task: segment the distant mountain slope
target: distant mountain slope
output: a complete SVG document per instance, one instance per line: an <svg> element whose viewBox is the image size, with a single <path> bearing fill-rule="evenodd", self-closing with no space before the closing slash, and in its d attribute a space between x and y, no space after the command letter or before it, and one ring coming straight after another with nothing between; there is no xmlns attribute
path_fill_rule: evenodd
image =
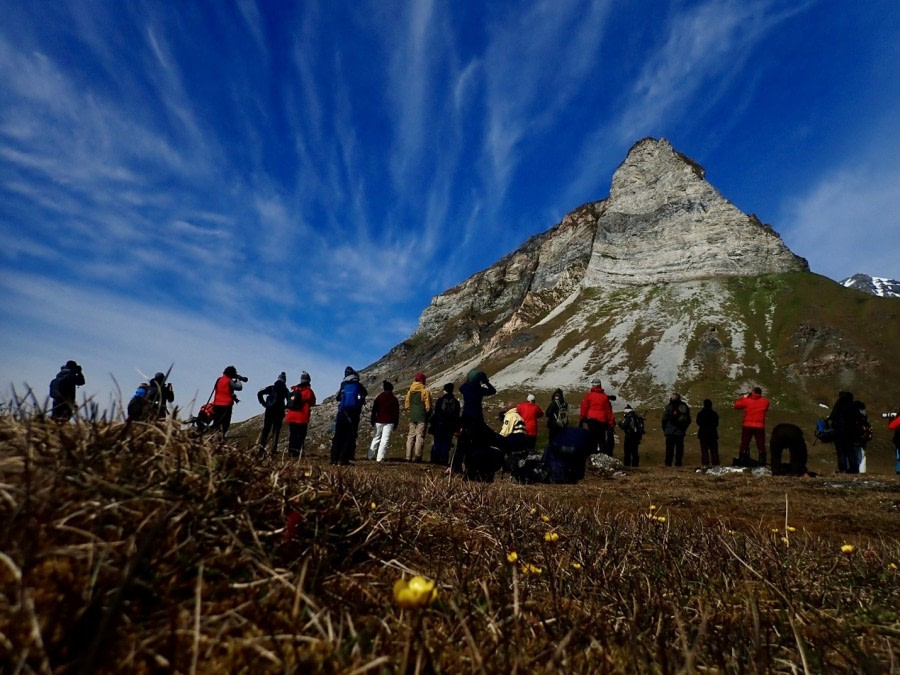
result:
<svg viewBox="0 0 900 675"><path fill-rule="evenodd" d="M879 297L900 298L900 281L879 277L874 277L864 274L856 274L847 278L840 282L842 286L862 291Z"/></svg>

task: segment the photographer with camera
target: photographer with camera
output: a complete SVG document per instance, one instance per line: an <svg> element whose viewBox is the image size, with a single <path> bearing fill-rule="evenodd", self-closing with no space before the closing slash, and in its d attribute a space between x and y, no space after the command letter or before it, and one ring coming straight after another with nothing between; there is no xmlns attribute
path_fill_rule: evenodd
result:
<svg viewBox="0 0 900 675"><path fill-rule="evenodd" d="M68 421L77 410L76 397L76 387L85 385L85 379L82 371L82 367L73 360L68 360L51 382L49 388L49 394L52 402L51 418L58 421Z"/></svg>
<svg viewBox="0 0 900 675"><path fill-rule="evenodd" d="M889 413L883 413L882 417L891 420L888 424L888 429L894 431L892 440L895 450L895 469L897 474L900 474L900 415L896 412Z"/></svg>
<svg viewBox="0 0 900 675"><path fill-rule="evenodd" d="M213 392L213 421L209 428L210 431L220 429L224 438L230 426L234 404L240 402L234 392L242 390L243 384L249 379L237 373L235 366L231 365L224 369L223 373L216 381Z"/></svg>

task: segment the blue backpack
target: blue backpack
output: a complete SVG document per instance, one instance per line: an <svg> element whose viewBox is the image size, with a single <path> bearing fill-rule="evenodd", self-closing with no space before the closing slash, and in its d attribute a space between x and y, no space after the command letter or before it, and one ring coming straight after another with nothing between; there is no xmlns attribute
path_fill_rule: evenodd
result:
<svg viewBox="0 0 900 675"><path fill-rule="evenodd" d="M346 412L359 412L363 407L365 400L365 395L359 383L351 381L344 384L341 390L341 395L339 403L339 411Z"/></svg>

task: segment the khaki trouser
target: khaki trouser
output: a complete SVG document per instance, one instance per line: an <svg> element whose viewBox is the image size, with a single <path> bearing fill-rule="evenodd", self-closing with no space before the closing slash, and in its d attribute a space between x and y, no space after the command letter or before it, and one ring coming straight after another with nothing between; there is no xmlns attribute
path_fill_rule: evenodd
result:
<svg viewBox="0 0 900 675"><path fill-rule="evenodd" d="M416 461L422 459L425 441L425 436L426 422L409 422L409 431L406 444L406 457L407 461L411 461L415 457Z"/></svg>

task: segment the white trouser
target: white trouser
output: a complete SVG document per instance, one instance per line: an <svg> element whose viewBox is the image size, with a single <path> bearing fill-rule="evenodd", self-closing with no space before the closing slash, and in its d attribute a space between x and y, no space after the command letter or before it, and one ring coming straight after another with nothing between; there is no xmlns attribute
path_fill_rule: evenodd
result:
<svg viewBox="0 0 900 675"><path fill-rule="evenodd" d="M374 435L368 453L368 459L372 460L376 458L376 450L377 452L377 461L383 461L387 450L391 435L395 426L393 423L377 423L376 421Z"/></svg>

